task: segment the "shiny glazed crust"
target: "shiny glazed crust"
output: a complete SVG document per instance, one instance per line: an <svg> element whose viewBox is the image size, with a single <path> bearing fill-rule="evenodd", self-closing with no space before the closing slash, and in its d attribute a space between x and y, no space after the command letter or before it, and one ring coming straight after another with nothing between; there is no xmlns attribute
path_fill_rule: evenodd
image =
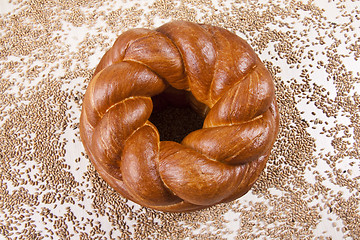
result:
<svg viewBox="0 0 360 240"><path fill-rule="evenodd" d="M103 57L97 67L84 97L80 122L80 132L82 141L90 159L102 178L123 196L144 206L163 211L176 212L191 211L234 200L245 194L252 186L264 168L277 134L279 126L279 117L274 92L274 85L271 75L252 49L243 39L222 28L182 21L174 21L161 26L157 30L141 29L133 29L121 34L112 47ZM200 113L206 115L202 129L190 133L179 143L168 141L160 141L159 133L156 127L148 120L153 110L153 97L167 91L172 92L186 92L191 106Z"/></svg>

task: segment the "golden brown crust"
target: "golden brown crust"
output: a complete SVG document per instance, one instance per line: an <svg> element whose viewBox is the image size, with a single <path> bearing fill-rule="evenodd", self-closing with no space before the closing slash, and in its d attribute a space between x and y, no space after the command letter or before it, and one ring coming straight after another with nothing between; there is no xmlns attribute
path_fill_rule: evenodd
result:
<svg viewBox="0 0 360 240"><path fill-rule="evenodd" d="M172 212L191 211L208 207L218 203L231 201L245 194L252 186L265 166L279 127L279 117L275 97L272 77L255 53L245 41L234 34L222 28L182 21L175 21L164 25L155 30L135 29L123 33L100 61L84 97L82 112L80 122L80 132L83 144L94 166L104 180L125 197L144 206L159 210ZM153 109L153 101L161 102L163 98L174 103L180 103L186 94L190 105L197 111L206 116L202 129L190 133L181 143L160 141L159 133L155 126L148 120Z"/></svg>

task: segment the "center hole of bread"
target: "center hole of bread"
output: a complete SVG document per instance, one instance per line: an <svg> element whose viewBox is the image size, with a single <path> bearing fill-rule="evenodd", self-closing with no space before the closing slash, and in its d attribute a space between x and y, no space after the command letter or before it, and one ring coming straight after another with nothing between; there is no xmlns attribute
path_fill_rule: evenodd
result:
<svg viewBox="0 0 360 240"><path fill-rule="evenodd" d="M172 141L180 143L188 134L192 132L202 128L204 120L204 117L197 113L191 108L185 95L183 96L166 94L166 96L160 95L153 98L154 109L149 119L157 128L159 132L161 141Z"/></svg>

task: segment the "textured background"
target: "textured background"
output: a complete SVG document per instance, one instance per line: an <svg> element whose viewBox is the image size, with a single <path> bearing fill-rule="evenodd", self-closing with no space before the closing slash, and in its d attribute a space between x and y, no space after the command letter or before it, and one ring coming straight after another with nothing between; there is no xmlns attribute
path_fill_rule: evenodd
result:
<svg viewBox="0 0 360 240"><path fill-rule="evenodd" d="M360 239L360 126L360 1L354 1L214 1L208 0L154 1L38 0L0 0L0 239L186 239L307 239ZM281 119L280 133L266 168L252 190L241 199L193 213L169 214L146 209L122 198L102 181L89 163L79 137L78 123L83 95L98 61L120 33L135 26L153 28L173 19L182 19L213 24L230 30L247 40L259 55L274 76Z"/></svg>

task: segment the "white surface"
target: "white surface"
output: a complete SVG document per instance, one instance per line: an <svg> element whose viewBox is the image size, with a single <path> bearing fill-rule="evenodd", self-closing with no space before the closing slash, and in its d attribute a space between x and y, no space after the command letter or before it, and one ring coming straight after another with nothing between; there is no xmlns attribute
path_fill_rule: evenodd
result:
<svg viewBox="0 0 360 240"><path fill-rule="evenodd" d="M313 94L312 90L295 96L298 117L304 118L309 124L306 132L316 145L312 156L317 162L317 166L306 166L305 170L301 173L308 185L314 187L320 177L324 177L323 185L329 188L327 195L309 190L309 194L302 194L302 186L296 186L286 190L270 184L269 192L261 194L251 191L240 199L230 204L237 211L229 210L223 215L206 216L212 211L201 211L197 213L169 215L145 210L132 202L116 197L117 204L104 200L101 207L95 205L96 187L92 185L100 180L94 180L88 159L80 154L84 151L80 139L74 135L79 132L71 126L79 122L80 106L70 99L66 104L70 118L64 133L58 140L65 143L66 154L56 158L67 166L64 170L74 178L79 186L67 186L66 182L58 189L54 186L45 191L39 190L39 186L28 184L15 185L11 180L3 180L0 184L8 193L13 194L18 190L24 188L30 195L39 196L39 206L25 203L11 203L19 210L11 213L4 206L7 200L0 199L0 226L16 225L17 231L13 228L11 238L30 235L22 229L30 229L47 239L61 239L55 232L57 219L64 219L71 239L81 239L81 232L98 237L109 239L127 231L131 232L130 236L135 239L139 219L144 218L149 220L149 230L143 232L149 239L164 238L166 232L170 232L171 239L180 238L185 230L190 229L194 235L188 238L210 239L215 238L237 239L241 237L252 238L241 233L246 223L254 224L252 231L246 234L256 234L254 238L265 239L273 238L268 234L283 228L287 236L295 239L328 237L334 239L351 239L360 237L352 232L352 237L346 235L350 233L344 214L328 211L330 206L339 204L339 199L347 201L350 197L357 199L356 205L351 208L359 217L359 193L335 182L335 176L329 177L329 172L333 174L336 169L353 171L344 177L360 185L360 171L359 158L344 157L333 167L326 162L326 154L333 156L339 153L331 144L335 137L341 136L342 130L335 135L327 137L320 133L323 127L328 130L340 124L350 127L349 146L356 147L355 143L360 144L354 133L355 128L350 126L349 113L338 111L335 116L328 117L316 106L314 101L307 104L305 97ZM61 81L63 91L71 91L83 93L88 79L82 76L70 77L68 83L64 77L67 73L75 72L77 67L83 70L93 70L106 49L97 43L92 51L82 62L75 57L87 35L93 37L97 34L109 37L105 40L110 46L124 29L135 27L143 27L149 24L144 15L136 16L141 20L133 24L126 24L129 20L126 14L118 20L125 21L113 28L107 29L106 15L118 9L143 9L145 13L154 15L154 28L172 18L163 12L157 11L151 13L149 8L154 2L136 0L125 3L118 1L108 1L92 7L87 6L75 7L87 16L98 14L99 18L91 29L84 23L80 28L69 22L61 12L56 12L56 20L61 21L63 31L58 34L59 40L54 51L63 51L63 55L59 55L57 61L51 63L33 59L36 52L23 56L15 54L0 60L1 81L9 81L16 84L0 94L13 94L18 97L20 91L17 83L22 82L25 88L22 92L33 89L43 80L42 75L51 75L51 81ZM333 75L326 72L323 67L316 68L318 60L327 63L329 58L321 52L327 52L330 43L335 42L325 30L319 30L304 25L301 21L291 16L280 21L289 23L290 28L269 22L265 27L283 32L296 30L299 35L306 28L308 35L301 38L309 43L317 43L320 35L327 44L306 47L305 51L319 52L314 60L302 60L298 70L295 64L288 64L275 49L275 44L281 44L281 40L269 44L259 53L260 58L280 68L281 72L275 75L288 88L295 78L301 84L300 74L303 69L309 69L310 83L324 87L329 94L328 98L334 100L338 93L334 83L328 80ZM344 1L344 9L339 9L341 2L325 1L317 1L313 4L324 10L321 24L332 22L339 24L334 29L334 36L343 42L335 49L348 57L340 57L346 72L352 71L352 77L357 78L352 90L347 94L350 98L360 91L359 71L360 63L347 48L360 36L354 36L360 29L360 21L356 20L349 24L349 17L341 17L342 12L360 8L360 1ZM307 221L290 223L291 216L296 217L311 207L320 217L316 218L316 224L308 226L313 235L303 236L296 231L307 228ZM0 19L7 19L28 8L26 2L17 5L0 0ZM33 168L28 179L36 179L36 175L41 175L41 163L35 159L28 159L25 163L10 165L10 170ZM286 158L286 151L296 151L296 142L293 138L288 149L273 158L268 165L268 171L279 163L286 167L291 166L292 159ZM64 187L68 187L76 202L63 203L57 198L54 203L43 204L41 201L47 192L56 193L57 197L69 194ZM290 204L293 199L305 201L298 210L286 209L275 210L276 203L282 201ZM27 106L30 102L22 101L14 103L5 109L0 120L2 127L9 117L6 113L12 109L16 112L19 106ZM21 76L29 67L36 65L44 68L37 78L29 79ZM189 3L176 1L175 12L181 12L181 6L188 6L197 11L198 20L208 12L201 13L199 6ZM251 43L260 33L256 31L250 32L237 31L239 35L245 37L255 48L257 43ZM2 66L9 61L24 62L13 73ZM256 216L256 203L268 209L266 216ZM43 208L49 208L54 216L41 221ZM217 8L217 13L231 13L216 1L212 6ZM310 12L298 10L299 19L312 18ZM64 216L68 207L76 218L75 223ZM341 24L353 26L354 32L341 32ZM286 1L273 1L285 10L291 4ZM35 134L28 139L20 139L20 143L30 141L32 145L38 140ZM315 125L309 121L318 118L329 123ZM60 64L65 60L72 60L70 70ZM256 11L269 8L269 2L260 0L263 4ZM248 5L243 3L238 3L239 10L246 11ZM301 40L296 42L294 51L298 51L301 46ZM353 42L345 43L346 35L353 37ZM221 228L213 224L228 220ZM167 229L158 226L166 222L171 226ZM92 230L98 225L103 232L97 233ZM0 37L6 36L5 29L0 29ZM0 232L0 238L6 239L6 234ZM127 208L134 208L129 212L120 212ZM231 7L233 1L227 1L226 6ZM193 227L192 217L199 226ZM50 49L38 48L40 53ZM272 214L280 219L270 220ZM360 228L359 220L352 222ZM41 24L34 24L34 28L41 28ZM224 23L218 24L228 26L224 16ZM204 9L212 8L203 3ZM111 190L107 190L104 194L112 194ZM280 108L290 107L283 103ZM5 159L3 155L0 159L4 164ZM53 11L59 11L55 4ZM296 128L296 121L290 123ZM294 196L301 193L301 199ZM57 36L54 31L50 37ZM116 204L123 206L118 210ZM26 176L17 176L20 180ZM32 220L35 226L29 226ZM10 163L17 162L15 158ZM247 213L253 217L247 218ZM275 55L276 61L271 60ZM21 215L28 216L22 219Z"/></svg>

